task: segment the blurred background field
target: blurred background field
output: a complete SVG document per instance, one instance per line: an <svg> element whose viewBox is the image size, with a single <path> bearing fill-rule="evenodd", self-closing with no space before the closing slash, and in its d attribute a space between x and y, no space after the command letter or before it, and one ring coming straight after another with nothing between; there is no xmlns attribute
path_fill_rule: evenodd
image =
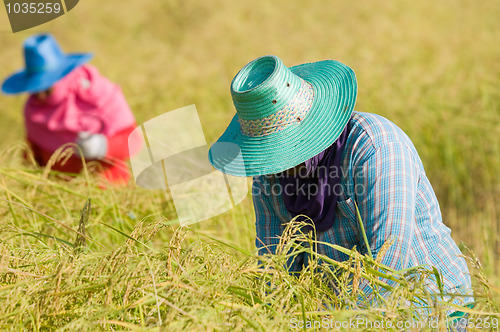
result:
<svg viewBox="0 0 500 332"><path fill-rule="evenodd" d="M441 204L444 223L452 229L452 235L462 249L469 247L476 253L489 280L498 285L500 190L500 31L499 27L500 5L498 1L447 0L443 1L319 1L315 2L258 0L247 2L222 0L198 1L108 1L84 0L68 14L37 28L15 34L11 34L5 11L0 10L0 77L4 77L23 66L21 42L34 32L51 31L66 52L93 52L96 56L91 62L105 75L121 86L139 123L171 110L196 103L208 143L215 141L225 128L234 113L229 90L230 81L241 67L258 56L272 54L279 56L287 66L326 59L336 59L350 66L356 72L359 89L356 110L381 114L400 126L414 142ZM161 191L148 191L131 184L126 188L103 191L81 179L68 183L44 177L42 171L21 164L20 156L24 137L22 114L23 98L0 95L0 123L2 127L0 145L0 193L3 199L22 204L76 229L81 210L87 198L93 198L94 208L88 230L90 235L108 248L119 247L127 238L101 224L106 223L129 235L141 219L154 220L172 217L172 206ZM30 232L54 236L72 242L75 236L49 219L19 206L0 201L0 244L21 245L36 251L40 243L31 238L6 236L12 232ZM246 250L254 251L253 205L249 196L238 208L223 215L192 226L201 232L226 240ZM153 243L167 243L173 235L169 229L157 234ZM42 246L56 247L58 242L45 238Z"/></svg>

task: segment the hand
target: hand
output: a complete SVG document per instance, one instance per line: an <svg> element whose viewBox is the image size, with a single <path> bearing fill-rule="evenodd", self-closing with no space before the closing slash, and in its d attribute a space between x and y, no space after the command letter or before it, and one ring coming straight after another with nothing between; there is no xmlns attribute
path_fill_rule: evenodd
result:
<svg viewBox="0 0 500 332"><path fill-rule="evenodd" d="M85 159L93 160L98 159L103 159L106 155L108 147L108 144L106 136L102 134L93 134L89 132L85 131L80 131L78 135L77 143L81 150Z"/></svg>

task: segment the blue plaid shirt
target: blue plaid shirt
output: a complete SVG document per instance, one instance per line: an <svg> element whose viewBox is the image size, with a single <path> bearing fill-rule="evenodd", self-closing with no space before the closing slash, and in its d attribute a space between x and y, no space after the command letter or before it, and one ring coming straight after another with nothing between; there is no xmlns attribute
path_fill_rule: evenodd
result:
<svg viewBox="0 0 500 332"><path fill-rule="evenodd" d="M350 130L343 153L341 166L342 176L336 211L336 219L333 227L316 235L318 241L334 244L350 249L355 246L363 255L367 252L357 217L355 201L359 209L372 254L376 257L383 244L391 238L393 243L383 257L380 263L398 270L425 264L436 267L442 275L444 293L472 294L470 276L466 263L460 251L450 235L450 229L443 224L439 204L414 145L406 134L389 120L374 114L354 112L349 124ZM281 234L292 217L287 210L280 194L275 194L269 189L280 182L272 176L259 176L254 178L252 191L256 217L256 244L260 254L274 254ZM346 261L349 256L328 246L319 244L316 251L336 261ZM431 282L428 286L433 294L440 293L436 284ZM371 291L366 281L359 286L368 295ZM466 297L465 302L473 301L473 297ZM289 269L295 271L301 267L293 266ZM461 303L460 299L456 297L455 303ZM294 264L302 264L297 259Z"/></svg>

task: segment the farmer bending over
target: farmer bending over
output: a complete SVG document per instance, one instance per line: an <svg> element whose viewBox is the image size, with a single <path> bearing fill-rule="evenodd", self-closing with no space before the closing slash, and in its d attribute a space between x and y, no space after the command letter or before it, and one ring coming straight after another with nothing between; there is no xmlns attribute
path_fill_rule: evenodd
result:
<svg viewBox="0 0 500 332"><path fill-rule="evenodd" d="M316 240L352 249L355 245L364 255L367 251L356 210L358 206L371 251L375 258L385 242L392 239L393 243L383 257L381 263L394 269L400 270L423 264L436 267L442 275L444 293L470 294L471 282L466 263L450 234L450 229L443 224L439 205L416 149L407 135L393 123L378 115L353 111L357 93L357 84L354 72L344 64L331 60L304 64L288 68L276 56L264 56L249 63L241 69L232 81L231 92L236 114L226 130L210 151L209 160L215 168L230 175L253 177L253 196L256 218L256 243L260 254L273 254L287 223L296 215L306 215L311 219L316 232ZM349 256L326 245L317 244L318 253L337 261L347 261ZM221 148L223 142L236 144L241 152L242 159L235 158L233 149ZM300 271L306 262L297 257L289 270ZM461 296L454 299L457 304L473 301L472 297ZM435 281L428 286L431 293L440 293ZM370 294L369 285L363 284L361 289Z"/></svg>
<svg viewBox="0 0 500 332"><path fill-rule="evenodd" d="M128 136L135 127L135 119L119 87L100 75L96 67L84 64L91 59L92 54L64 54L53 37L45 34L31 36L24 41L25 68L7 78L2 85L2 91L7 94L18 94L26 92L30 94L25 105L24 112L27 140L34 154L35 160L42 166L46 165L52 155L58 148L67 143L77 143L86 160L96 160L101 165L102 173L107 180L117 183L125 182L130 178L128 168L124 161L129 158ZM75 151L68 161L56 163L52 168L59 171L77 173L83 168L80 156Z"/></svg>

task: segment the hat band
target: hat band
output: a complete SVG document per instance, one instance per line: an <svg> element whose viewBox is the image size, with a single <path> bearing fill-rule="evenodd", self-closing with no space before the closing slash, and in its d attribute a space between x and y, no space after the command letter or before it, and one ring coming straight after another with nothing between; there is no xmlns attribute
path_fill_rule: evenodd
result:
<svg viewBox="0 0 500 332"><path fill-rule="evenodd" d="M276 112L266 117L252 120L246 120L239 118L238 120L241 126L241 130L242 134L251 137L263 137L283 130L294 123L299 123L304 120L313 103L314 95L314 91L312 85L304 80L302 80L301 86L291 101Z"/></svg>

